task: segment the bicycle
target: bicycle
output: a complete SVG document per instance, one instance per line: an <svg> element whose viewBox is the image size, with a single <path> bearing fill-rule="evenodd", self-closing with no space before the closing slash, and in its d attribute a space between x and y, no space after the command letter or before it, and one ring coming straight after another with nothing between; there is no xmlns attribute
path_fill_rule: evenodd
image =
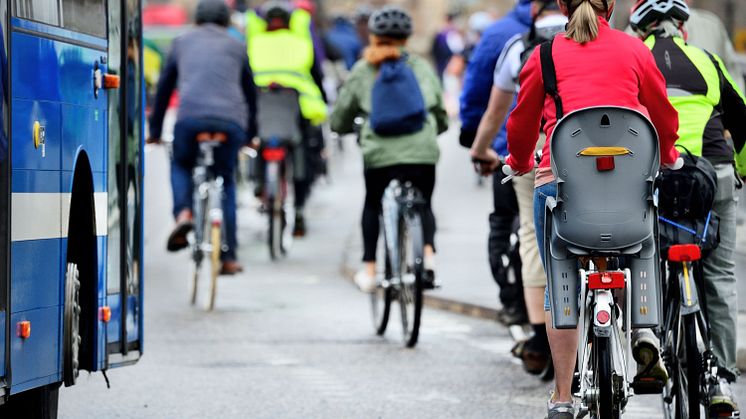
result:
<svg viewBox="0 0 746 419"><path fill-rule="evenodd" d="M557 124L550 145L552 171L557 180L557 196L546 198L544 233L544 252L553 327L563 329L579 328L575 379L579 382L575 396L581 400L578 419L588 415L593 418L608 419L621 417L629 399L633 394L629 372L632 328L655 328L660 324L659 305L657 242L655 238L655 208L653 204L653 181L659 166L658 143L654 128L644 116L632 110L612 107L580 109L568 115ZM505 171L511 178L514 172L507 166ZM620 267L623 259L627 266Z"/></svg>
<svg viewBox="0 0 746 419"><path fill-rule="evenodd" d="M424 237L422 220L425 203L421 193L409 181L391 180L382 197L381 223L384 241L384 275L378 282L376 290L371 295L372 314L375 331L380 336L384 335L389 320L392 302L397 299L401 310L403 340L406 347L411 348L415 346L418 340L426 278L428 274L424 268Z"/></svg>
<svg viewBox="0 0 746 419"><path fill-rule="evenodd" d="M709 411L708 389L718 384L718 363L711 346L708 321L705 313L706 303L703 292L704 278L701 260L706 241L717 241L708 235L712 230L717 230L716 216L710 211L701 229L693 222L675 221L659 216L660 223L669 225L691 235L693 243L673 244L664 249L667 258L662 259L663 269L668 271L668 280L664 284L664 293L666 312L660 335L664 362L671 378L662 393L663 408L666 419L699 419L701 415L700 406L704 406L709 417L723 417ZM716 246L717 242L708 244Z"/></svg>
<svg viewBox="0 0 746 419"><path fill-rule="evenodd" d="M198 134L196 139L198 143L200 152L192 174L194 187L193 198L194 230L190 238L193 277L191 295L191 304L196 305L199 283L203 262L206 256L209 260L210 282L208 304L207 308L210 312L214 309L217 289L217 281L222 266L221 257L222 251L227 249L226 239L223 221L223 178L215 173L214 149L218 147L227 141L227 136L223 133L212 133L204 132Z"/></svg>
<svg viewBox="0 0 746 419"><path fill-rule="evenodd" d="M293 157L293 167L298 169L302 166L300 153L293 152L295 147L300 147L302 135L300 125L301 116L298 91L274 84L268 87L260 89L258 96L258 114L261 162L259 169L263 175L262 184L262 196L263 206L268 216L268 237L267 242L271 259L276 260L286 255L291 240L287 235L287 214L285 209L288 192L287 186L289 155Z"/></svg>

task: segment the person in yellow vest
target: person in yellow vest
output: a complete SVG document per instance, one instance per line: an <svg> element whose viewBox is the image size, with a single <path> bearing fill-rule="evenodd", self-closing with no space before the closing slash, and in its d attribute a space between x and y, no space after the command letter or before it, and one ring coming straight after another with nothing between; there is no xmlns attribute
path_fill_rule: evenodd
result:
<svg viewBox="0 0 746 419"><path fill-rule="evenodd" d="M322 74L316 58L311 31L311 14L301 9L294 9L289 1L269 1L262 8L263 18L253 10L247 11L246 34L248 53L254 72L254 81L259 88L279 85L296 90L299 95L299 103L302 117L303 146L294 151L304 153L305 167L300 177L296 172L294 178L296 215L294 235L300 237L305 236L306 228L303 210L314 175L313 168L323 149L323 141L320 126L327 118L328 109L322 83Z"/></svg>

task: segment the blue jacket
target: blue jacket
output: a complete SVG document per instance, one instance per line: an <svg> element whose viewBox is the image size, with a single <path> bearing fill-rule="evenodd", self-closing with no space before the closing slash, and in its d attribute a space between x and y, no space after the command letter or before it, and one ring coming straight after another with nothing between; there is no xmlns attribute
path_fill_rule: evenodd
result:
<svg viewBox="0 0 746 419"><path fill-rule="evenodd" d="M530 0L520 0L519 4L504 17L491 25L483 34L468 64L465 75L463 88L460 100L460 116L462 123L462 131L476 132L483 114L487 108L493 83L493 74L498 59L507 41L515 35L529 30L532 22ZM507 145L505 124L503 125L493 144L493 148L501 155L507 155Z"/></svg>
<svg viewBox="0 0 746 419"><path fill-rule="evenodd" d="M343 18L338 18L334 20L331 29L330 27L326 34L328 41L337 48L342 55L344 61L347 69L350 70L357 61L361 54L363 49L363 45L358 36L357 30L350 22Z"/></svg>

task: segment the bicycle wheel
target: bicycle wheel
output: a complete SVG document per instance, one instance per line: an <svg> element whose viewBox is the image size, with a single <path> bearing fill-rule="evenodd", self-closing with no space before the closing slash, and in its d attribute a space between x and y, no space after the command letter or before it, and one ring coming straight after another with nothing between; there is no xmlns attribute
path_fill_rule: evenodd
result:
<svg viewBox="0 0 746 419"><path fill-rule="evenodd" d="M199 281L204 255L203 245L204 243L204 235L206 228L205 210L207 203L205 199L200 198L196 198L194 211L195 217L194 241L192 244L192 269L191 304L195 305L197 300Z"/></svg>
<svg viewBox="0 0 746 419"><path fill-rule="evenodd" d="M679 359L686 361L686 368L680 362L679 365L683 367L678 371L679 377L679 399L677 403L677 418L696 419L700 419L700 379L702 372L702 361L697 342L697 334L696 313L686 315L682 316L682 323L683 344L679 353Z"/></svg>
<svg viewBox="0 0 746 419"><path fill-rule="evenodd" d="M401 281L399 293L403 336L405 345L410 348L415 346L418 339L423 299L423 234L421 220L419 214L409 214L401 218L400 223L399 246L400 252L399 277Z"/></svg>
<svg viewBox="0 0 746 419"><path fill-rule="evenodd" d="M284 211L281 199L277 196L273 195L269 197L270 209L268 212L269 220L268 243L271 260L277 260L284 254L283 237L285 220L284 219Z"/></svg>
<svg viewBox="0 0 746 419"><path fill-rule="evenodd" d="M376 289L371 295L371 301L373 325L377 335L383 336L386 330L390 314L391 303L393 298L393 291L391 286L387 283L392 277L392 272L390 256L386 246L383 246L385 256L384 261L385 266L384 268L385 272L384 277L387 284L379 284Z"/></svg>
<svg viewBox="0 0 746 419"><path fill-rule="evenodd" d="M212 224L210 230L210 242L211 250L210 254L211 270L211 274L210 297L208 306L208 310L211 311L214 309L216 297L217 283L220 272L222 266L220 256L221 256L222 240L221 224Z"/></svg>
<svg viewBox="0 0 746 419"><path fill-rule="evenodd" d="M610 338L595 336L593 344L594 349L595 361L594 387L599 390L596 412L597 414L596 419L619 419L620 413L617 405L615 402L613 379L612 354Z"/></svg>

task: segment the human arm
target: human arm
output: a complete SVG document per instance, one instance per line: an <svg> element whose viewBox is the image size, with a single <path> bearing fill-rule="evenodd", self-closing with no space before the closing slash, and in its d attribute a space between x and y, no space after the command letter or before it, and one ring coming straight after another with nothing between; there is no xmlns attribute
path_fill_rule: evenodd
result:
<svg viewBox="0 0 746 419"><path fill-rule="evenodd" d="M664 77L658 68L652 54L647 48L642 54L639 95L640 102L648 111L651 120L659 135L660 159L661 166L673 166L679 156L679 152L673 147L678 138L678 113L668 99L666 84Z"/></svg>
<svg viewBox="0 0 746 419"><path fill-rule="evenodd" d="M490 97L488 107L479 125L474 143L471 149L471 158L486 162L490 165L490 169L494 170L498 165L499 161L497 155L491 147L492 142L499 132L501 127L504 122L513 101L514 93L493 87Z"/></svg>
<svg viewBox="0 0 746 419"><path fill-rule="evenodd" d="M167 110L173 93L176 87L178 76L178 70L176 48L177 44L174 43L165 65L160 75L154 100L153 108L149 123L150 133L149 138L149 142L157 142L161 138L164 117Z"/></svg>
<svg viewBox="0 0 746 419"><path fill-rule="evenodd" d="M713 56L715 62L717 66L721 81L721 104L723 112L723 122L724 126L730 133L733 139L736 167L740 176L746 176L746 123L746 100L726 68L723 62L719 57Z"/></svg>
<svg viewBox="0 0 746 419"><path fill-rule="evenodd" d="M517 105L510 115L507 125L507 132L509 156L506 162L516 173L528 173L534 168L534 154L539 135L544 104L546 94L544 88L539 57L539 47L531 55L520 74L520 81L521 89L518 95Z"/></svg>
<svg viewBox="0 0 746 419"><path fill-rule="evenodd" d="M356 72L355 67L347 80L342 86L330 117L330 126L332 131L342 134L349 133L354 131L354 119L362 112L360 106L357 91L359 85Z"/></svg>
<svg viewBox="0 0 746 419"><path fill-rule="evenodd" d="M251 141L258 133L257 116L258 112L257 101L257 89L254 80L248 57L244 60L241 75L241 85L246 102L248 106L248 110L247 141Z"/></svg>

